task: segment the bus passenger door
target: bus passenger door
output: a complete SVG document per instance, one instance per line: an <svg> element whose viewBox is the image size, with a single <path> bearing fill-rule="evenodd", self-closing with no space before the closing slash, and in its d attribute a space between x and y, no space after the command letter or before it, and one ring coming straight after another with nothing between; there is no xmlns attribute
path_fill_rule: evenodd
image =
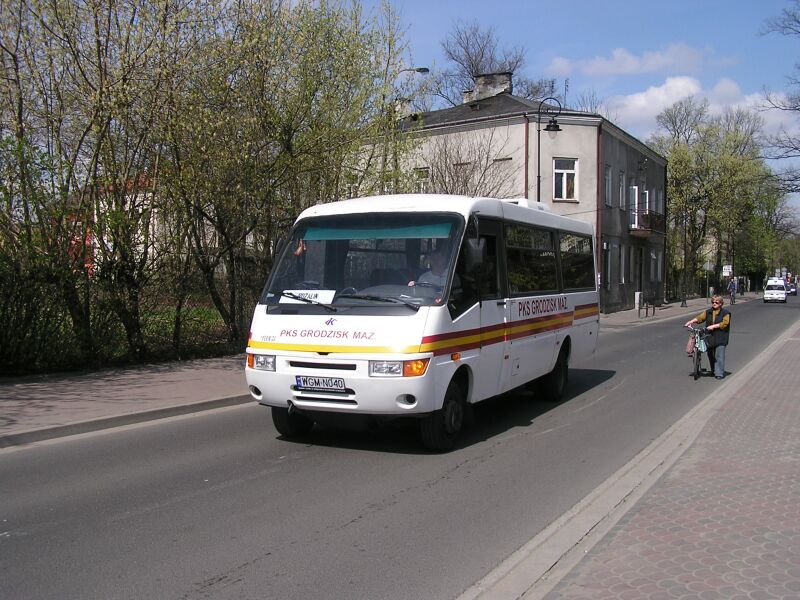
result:
<svg viewBox="0 0 800 600"><path fill-rule="evenodd" d="M474 374L475 396L476 401L496 395L501 392L502 382L506 380L509 366L506 330L508 315L505 288L502 276L500 245L501 226L498 221L481 219L479 223L479 234L486 247L485 259L477 275L481 314L481 344L479 361Z"/></svg>

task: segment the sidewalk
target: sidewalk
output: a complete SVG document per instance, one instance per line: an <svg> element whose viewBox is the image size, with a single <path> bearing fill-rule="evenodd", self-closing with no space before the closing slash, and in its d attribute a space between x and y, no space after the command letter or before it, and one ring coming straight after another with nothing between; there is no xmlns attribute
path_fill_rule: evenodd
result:
<svg viewBox="0 0 800 600"><path fill-rule="evenodd" d="M84 374L63 374L0 380L0 448L129 424L252 401L247 388L244 373L244 354L239 356L103 370Z"/></svg>

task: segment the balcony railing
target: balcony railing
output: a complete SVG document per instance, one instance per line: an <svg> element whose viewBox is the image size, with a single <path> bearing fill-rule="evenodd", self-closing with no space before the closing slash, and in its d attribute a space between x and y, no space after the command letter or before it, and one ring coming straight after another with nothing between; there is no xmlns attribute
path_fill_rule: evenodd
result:
<svg viewBox="0 0 800 600"><path fill-rule="evenodd" d="M647 237L654 233L663 234L665 231L665 225L666 221L664 215L647 209L635 208L629 211L629 231L631 235L643 237Z"/></svg>

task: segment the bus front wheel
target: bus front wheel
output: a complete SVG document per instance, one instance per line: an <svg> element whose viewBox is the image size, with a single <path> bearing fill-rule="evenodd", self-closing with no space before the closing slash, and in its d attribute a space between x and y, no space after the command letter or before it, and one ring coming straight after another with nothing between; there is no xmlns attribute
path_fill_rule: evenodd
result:
<svg viewBox="0 0 800 600"><path fill-rule="evenodd" d="M277 431L284 437L289 438L300 437L309 433L314 425L314 421L305 415L297 412L290 412L288 408L278 407L272 407L271 411L273 423Z"/></svg>
<svg viewBox="0 0 800 600"><path fill-rule="evenodd" d="M420 429L423 445L430 450L439 451L444 451L452 448L462 429L465 417L465 399L460 385L455 381L451 381L445 394L442 408L425 417L420 424Z"/></svg>

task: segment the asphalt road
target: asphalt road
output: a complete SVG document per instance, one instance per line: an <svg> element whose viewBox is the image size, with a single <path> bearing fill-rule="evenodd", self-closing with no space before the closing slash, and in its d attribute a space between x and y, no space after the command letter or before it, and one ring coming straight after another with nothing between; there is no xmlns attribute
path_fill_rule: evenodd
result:
<svg viewBox="0 0 800 600"><path fill-rule="evenodd" d="M282 598L454 598L545 527L638 453L719 384L712 376L694 382L683 350L687 337L680 318L635 327L603 328L596 356L573 368L567 401L553 405L521 392L479 406L473 428L454 452L440 455L423 453L413 431L398 428L364 431L325 427L300 444L278 439L266 409L248 405L0 451L0 598L21 598ZM800 308L796 297L785 306L745 302L732 307L734 328L726 368L733 375L765 347Z"/></svg>

